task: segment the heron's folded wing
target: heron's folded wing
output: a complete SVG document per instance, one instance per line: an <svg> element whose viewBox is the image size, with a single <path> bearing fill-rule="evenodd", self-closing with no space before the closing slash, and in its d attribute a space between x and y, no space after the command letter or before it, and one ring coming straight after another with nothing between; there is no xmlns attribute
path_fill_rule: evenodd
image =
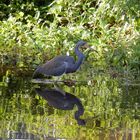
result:
<svg viewBox="0 0 140 140"><path fill-rule="evenodd" d="M60 62L62 63L57 63L52 65L51 63L47 63L47 65L42 65L42 67L40 67L39 73L43 74L47 76L59 76L63 74L63 72L64 74L66 70L66 66L67 66L65 62Z"/></svg>

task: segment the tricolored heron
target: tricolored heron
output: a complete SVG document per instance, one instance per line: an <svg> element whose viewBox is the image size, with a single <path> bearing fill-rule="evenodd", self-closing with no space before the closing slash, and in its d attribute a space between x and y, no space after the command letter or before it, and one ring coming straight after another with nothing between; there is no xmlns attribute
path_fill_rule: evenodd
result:
<svg viewBox="0 0 140 140"><path fill-rule="evenodd" d="M38 78L38 75L52 76L59 76L65 73L67 74L68 73L72 73L79 69L79 68L83 61L85 56L84 55L79 49L82 48L87 48L88 46L88 44L84 41L81 40L77 42L75 49L75 54L77 55L78 59L76 62L73 57L69 56L65 56L61 55L57 56L49 61L48 61L44 64L38 67L35 71L33 75L33 78Z"/></svg>
<svg viewBox="0 0 140 140"><path fill-rule="evenodd" d="M54 107L55 108L63 110L72 110L76 104L77 108L79 109L76 111L74 116L76 120L79 125L85 125L86 121L85 123L85 120L81 119L80 116L83 115L84 111L83 105L82 104L80 100L81 99L79 99L75 96L71 94L64 91L62 92L65 92L65 96L60 90L52 89L44 88L46 89L44 89L36 88L35 91L46 100L47 100L49 105Z"/></svg>

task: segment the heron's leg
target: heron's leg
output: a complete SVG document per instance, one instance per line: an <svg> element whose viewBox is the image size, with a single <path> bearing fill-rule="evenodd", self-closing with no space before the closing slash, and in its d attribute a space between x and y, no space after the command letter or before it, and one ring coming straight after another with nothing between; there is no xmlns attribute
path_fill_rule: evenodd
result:
<svg viewBox="0 0 140 140"><path fill-rule="evenodd" d="M65 91L62 90L57 83L54 83L54 88L61 93L62 93L63 97L64 96L66 95Z"/></svg>

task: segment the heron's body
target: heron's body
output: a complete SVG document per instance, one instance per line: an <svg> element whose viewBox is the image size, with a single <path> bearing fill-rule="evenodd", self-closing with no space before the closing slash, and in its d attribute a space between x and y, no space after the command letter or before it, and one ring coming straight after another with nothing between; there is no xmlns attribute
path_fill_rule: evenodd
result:
<svg viewBox="0 0 140 140"><path fill-rule="evenodd" d="M44 64L38 67L35 72L34 71L33 78L39 77L37 76L40 74L42 74L46 76L59 76L65 73L72 73L76 71L80 66L82 63L84 59L84 56L82 52L80 52L79 48L85 45L87 43L83 41L79 41L76 46L75 49L75 54L77 55L78 59L76 62L73 57L69 56L62 56L64 55L57 56L52 59L48 61Z"/></svg>
<svg viewBox="0 0 140 140"><path fill-rule="evenodd" d="M71 73L75 71L71 69L73 68L69 66L75 65L74 64L75 62L73 57L67 56L56 56L56 57L52 59L44 64L38 67L36 71L39 73L41 73L48 76L59 76L63 74L64 73Z"/></svg>

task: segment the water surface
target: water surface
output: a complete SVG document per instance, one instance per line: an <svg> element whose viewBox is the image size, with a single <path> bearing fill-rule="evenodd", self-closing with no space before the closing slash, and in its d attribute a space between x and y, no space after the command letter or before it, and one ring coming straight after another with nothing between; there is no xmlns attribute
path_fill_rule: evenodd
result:
<svg viewBox="0 0 140 140"><path fill-rule="evenodd" d="M108 74L95 74L94 78L90 78L86 77L84 80L78 79L73 83L71 84L59 82L58 85L61 90L69 94L80 102L83 109L83 114L79 118L85 121L85 126L83 122L83 124L79 124L75 117L75 113L77 110L77 105L75 104L73 109L64 104L65 110L62 110L63 97L59 95L52 99L48 101L36 92L34 88L45 89L54 89L54 85L50 83L49 84L33 83L31 82L31 78L23 77L12 77L2 76L0 84L0 135L1 139L32 139L38 140L61 139L84 140L127 140L140 140L140 89L139 82L132 82L128 79L120 78L116 78ZM60 96L60 100L53 106L52 100L57 100ZM71 78L74 80L74 77ZM56 105L60 103L60 105Z"/></svg>

